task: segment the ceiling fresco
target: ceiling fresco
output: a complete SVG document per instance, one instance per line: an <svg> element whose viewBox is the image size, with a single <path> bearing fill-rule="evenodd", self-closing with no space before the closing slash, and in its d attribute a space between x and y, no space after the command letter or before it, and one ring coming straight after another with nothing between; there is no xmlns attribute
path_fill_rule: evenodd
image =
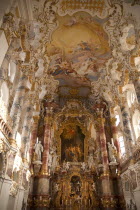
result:
<svg viewBox="0 0 140 210"><path fill-rule="evenodd" d="M75 85L86 84L88 85L90 81L97 81L102 73L103 73L105 64L110 57L111 57L111 53L108 42L108 37L103 28L103 22L99 19L95 21L90 15L84 12L78 12L74 16L70 16L58 17L59 23L58 27L52 34L51 41L46 47L48 56L50 57L50 62L48 72L61 82L60 85L73 84Z"/></svg>
<svg viewBox="0 0 140 210"><path fill-rule="evenodd" d="M31 62L35 71L29 75L32 86L36 93L39 93L39 100L42 100L44 96L51 95L57 99L56 95L63 97L78 98L83 98L82 97L91 101L96 101L96 97L102 99L108 103L117 103L119 100L118 96L123 86L132 79L137 76L136 68L140 69L140 58L139 47L140 43L138 41L139 33L137 29L139 25L139 21L136 21L135 10L138 10L136 1L102 0L96 0L87 1L81 0L77 1L61 0L45 1L47 0L32 0L33 20L29 25L28 30L28 36L31 46ZM77 89L77 94L72 94L74 89ZM26 66L25 70L27 75L29 74ZM90 95L88 90L90 90Z"/></svg>

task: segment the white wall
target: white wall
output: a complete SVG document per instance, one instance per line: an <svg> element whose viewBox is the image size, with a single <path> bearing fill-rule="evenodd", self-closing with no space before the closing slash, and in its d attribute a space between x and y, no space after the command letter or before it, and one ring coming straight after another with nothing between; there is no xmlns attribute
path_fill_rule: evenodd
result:
<svg viewBox="0 0 140 210"><path fill-rule="evenodd" d="M1 66L6 53L8 49L8 42L7 41L3 30L0 30L0 66Z"/></svg>

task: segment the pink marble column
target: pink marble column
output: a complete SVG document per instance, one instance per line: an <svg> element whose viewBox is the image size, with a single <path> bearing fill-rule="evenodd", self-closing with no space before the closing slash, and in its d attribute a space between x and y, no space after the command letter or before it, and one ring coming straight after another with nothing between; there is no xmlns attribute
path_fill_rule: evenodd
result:
<svg viewBox="0 0 140 210"><path fill-rule="evenodd" d="M32 161L34 151L34 147L37 139L38 126L39 116L33 116L33 120L34 120L32 132L31 136L30 145L30 151L29 151L31 159Z"/></svg>
<svg viewBox="0 0 140 210"><path fill-rule="evenodd" d="M117 194L118 200L118 206L122 207L122 205L125 209L125 202L123 192L121 179L120 172L121 171L120 166L120 162L121 154L120 145L118 139L118 129L116 125L116 120L115 116L114 109L112 106L110 109L111 122L111 126L113 138L114 144L116 146L117 152L117 157L118 167L117 165L118 173L116 175L116 179L118 187L118 196Z"/></svg>
<svg viewBox="0 0 140 210"><path fill-rule="evenodd" d="M42 159L42 169L41 171L42 175L49 175L48 166L49 149L51 138L51 125L52 121L51 112L48 108L45 119L44 120L45 125L44 136L44 149Z"/></svg>
<svg viewBox="0 0 140 210"><path fill-rule="evenodd" d="M105 121L105 117L104 119L101 112L99 120L100 123L99 127L100 127L99 131L100 129L100 145L101 147L102 161L104 171L104 175L108 175L109 171L109 163L108 158L107 145L105 131L104 125Z"/></svg>
<svg viewBox="0 0 140 210"><path fill-rule="evenodd" d="M105 126L104 128L105 122L105 118L103 116L103 110L100 110L98 113L98 120L100 143L101 153L103 169L103 173L100 175L100 179L102 183L102 195L101 200L103 208L104 209L112 209L111 205L113 205L113 191L112 182L110 178L110 174L109 163L108 157L107 142L105 132Z"/></svg>

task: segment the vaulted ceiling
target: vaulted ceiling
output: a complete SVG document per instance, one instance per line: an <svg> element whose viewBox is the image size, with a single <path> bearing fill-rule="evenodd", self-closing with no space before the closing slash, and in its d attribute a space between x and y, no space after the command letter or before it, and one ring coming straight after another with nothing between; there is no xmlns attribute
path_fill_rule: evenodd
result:
<svg viewBox="0 0 140 210"><path fill-rule="evenodd" d="M54 92L62 96L83 97L88 97L92 92L92 97L98 93L105 100L112 103L117 100L121 87L125 85L127 76L129 73L128 80L131 80L130 75L135 77L136 71L136 65L135 58L139 56L138 50L139 50L137 23L137 19L132 16L126 8L132 7L134 12L136 8L134 2L134 6L128 1L123 2L115 0L110 2L105 0L97 1L93 0L88 2L83 0L79 1L70 1L66 0L56 1L40 1L32 0L32 9L34 20L29 25L29 39L31 44L34 61L37 66L35 74L35 81L41 81L41 86L36 85L35 87L40 89L40 100L47 94L51 94ZM55 81L48 86L48 80ZM53 86L57 87L56 89L51 87ZM133 76L131 73L133 70Z"/></svg>
<svg viewBox="0 0 140 210"><path fill-rule="evenodd" d="M14 33L16 37L20 36L22 49L26 54L25 61L22 66L22 71L28 76L31 87L32 95L39 106L44 97L49 97L58 102L58 98L70 98L83 100L86 104L87 100L92 104L97 100L105 101L110 104L114 104L120 102L120 95L124 96L122 90L124 86L132 81L135 85L136 91L139 92L140 51L139 48L139 29L140 27L138 15L139 1L99 0L93 0L89 1L81 0L78 1L74 0L55 0L51 1L43 0L32 0L28 5L29 14L32 19L20 19L20 23L16 21ZM20 31L16 31L16 24L20 26ZM7 28L7 38L9 32ZM18 53L21 49L17 48Z"/></svg>

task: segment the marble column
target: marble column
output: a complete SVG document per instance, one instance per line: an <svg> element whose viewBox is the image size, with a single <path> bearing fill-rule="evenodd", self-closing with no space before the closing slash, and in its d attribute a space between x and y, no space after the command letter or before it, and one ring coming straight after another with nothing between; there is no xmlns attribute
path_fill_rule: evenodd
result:
<svg viewBox="0 0 140 210"><path fill-rule="evenodd" d="M117 156L118 162L120 159L121 155L120 146L118 140L118 129L116 125L116 120L114 111L114 107L111 107L110 110L111 122L111 126L113 141L115 146L117 150Z"/></svg>
<svg viewBox="0 0 140 210"><path fill-rule="evenodd" d="M46 114L44 121L44 139L42 143L43 145L42 164L41 173L38 174L38 176L34 176L33 184L33 188L32 193L29 197L28 202L30 205L36 209L40 209L41 208L43 210L49 209L49 204L50 200L49 189L50 176L48 168L48 164L49 150L51 138L51 129L52 117L52 113L50 109L48 108L47 107Z"/></svg>
<svg viewBox="0 0 140 210"><path fill-rule="evenodd" d="M102 196L101 200L103 209L109 210L112 209L115 207L112 208L113 202L112 182L110 178L109 162L108 158L107 143L106 138L104 125L105 123L105 118L103 116L103 110L102 110L97 114L99 114L98 123L99 121L99 126L100 140L101 152L102 160L103 170L103 174L100 175L100 179L102 183Z"/></svg>
<svg viewBox="0 0 140 210"><path fill-rule="evenodd" d="M11 185L11 180L0 178L0 209L5 210L7 210L9 198L10 189Z"/></svg>
<svg viewBox="0 0 140 210"><path fill-rule="evenodd" d="M31 136L30 143L30 152L29 150L30 157L30 161L32 161L34 151L34 147L37 140L38 126L38 122L40 117L37 115L38 116L33 116L33 120L34 122L33 123Z"/></svg>
<svg viewBox="0 0 140 210"><path fill-rule="evenodd" d="M43 162L42 169L42 173L43 175L47 175L49 174L48 165L49 149L51 138L51 124L52 122L51 111L48 109L47 108L45 120L43 121L45 121L45 125L44 138L44 149L42 159L42 164Z"/></svg>
<svg viewBox="0 0 140 210"><path fill-rule="evenodd" d="M0 81L1 79L0 87L1 85L3 80L7 78L8 74L9 63L10 61L10 56L6 55L5 56L0 69Z"/></svg>
<svg viewBox="0 0 140 210"><path fill-rule="evenodd" d="M27 160L27 154L29 151L29 144L30 138L29 140L30 136L30 129L32 124L32 120L33 108L30 106L29 105L26 109L25 120L24 118L22 133L21 137L22 141L21 152L22 150L22 156L23 160Z"/></svg>
<svg viewBox="0 0 140 210"><path fill-rule="evenodd" d="M24 99L26 92L27 89L26 88L27 77L23 75L22 75L19 82L18 86L16 90L14 100L11 108L10 115L13 121L13 134L12 138L15 139L16 133L18 129L21 113L23 104L24 104Z"/></svg>
<svg viewBox="0 0 140 210"><path fill-rule="evenodd" d="M36 186L35 179L36 181L33 171L33 164L34 148L35 144L36 144L38 132L38 125L40 117L39 115L35 115L37 116L33 116L33 122L31 135L30 144L29 155L30 153L30 172L31 170L30 186L28 200L28 208L29 210L31 205L31 210L34 202L34 193L37 194Z"/></svg>
<svg viewBox="0 0 140 210"><path fill-rule="evenodd" d="M118 199L117 204L119 208L125 208L125 202L124 198L122 185L120 173L121 169L120 168L120 161L121 155L120 146L118 140L118 129L116 125L116 120L115 116L114 107L111 107L110 110L111 122L112 134L115 147L116 145L117 153L117 162L118 164L116 168L118 171L117 173L111 174L113 175L112 178L115 179L118 194L116 196Z"/></svg>
<svg viewBox="0 0 140 210"><path fill-rule="evenodd" d="M14 209L12 210L16 210L20 209L18 210L22 209L22 205L24 196L24 189L21 185L21 187L19 187L18 192L15 199L14 205Z"/></svg>

